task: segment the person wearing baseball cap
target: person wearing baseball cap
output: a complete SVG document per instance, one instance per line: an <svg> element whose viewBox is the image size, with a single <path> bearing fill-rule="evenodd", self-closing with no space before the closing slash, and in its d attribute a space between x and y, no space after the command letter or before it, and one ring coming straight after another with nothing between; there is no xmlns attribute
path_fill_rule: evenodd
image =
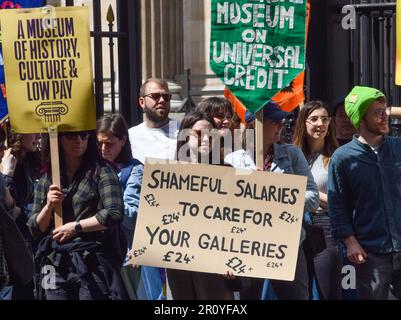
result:
<svg viewBox="0 0 401 320"><path fill-rule="evenodd" d="M291 144L281 143L280 140L283 127L283 120L291 114L282 110L274 101L268 101L263 108L263 144L264 164L261 170L271 172L298 175L307 177L307 183L304 206L304 211L315 211L319 206L319 193L311 172L307 161L301 149ZM305 237L305 233L303 229L301 236L295 275L295 281L270 280L270 283L276 296L279 300L309 300L307 266L302 244ZM225 157L225 162L236 168L247 169L257 169L254 160L254 150L250 150L247 145L243 143L244 150L239 150L230 154ZM263 279L256 279L252 278L242 287L246 288L240 292L240 298L246 300L261 299L263 284ZM252 130L255 117L250 113L246 114L247 124L247 130Z"/></svg>
<svg viewBox="0 0 401 320"><path fill-rule="evenodd" d="M272 100L271 100L265 104L263 108L263 115L264 119L268 119L274 121L281 121L283 120L291 114L280 109L280 108L277 103ZM246 123L249 123L255 120L255 114L248 111L246 111L245 115L245 119Z"/></svg>
<svg viewBox="0 0 401 320"><path fill-rule="evenodd" d="M369 87L355 86L345 99L345 110L352 123L358 132L349 143L342 146L335 151L329 164L328 199L329 214L333 228L334 235L344 243L347 249L347 257L356 266L356 289L360 299L388 299L393 294L397 299L401 298L401 164L401 140L396 138L387 136L389 129L388 120L389 110L385 96L380 90Z"/></svg>

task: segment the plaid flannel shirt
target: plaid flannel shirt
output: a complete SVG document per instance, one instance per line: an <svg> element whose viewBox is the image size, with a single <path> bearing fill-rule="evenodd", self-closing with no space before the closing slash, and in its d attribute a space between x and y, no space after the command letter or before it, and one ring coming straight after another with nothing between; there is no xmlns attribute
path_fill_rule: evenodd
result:
<svg viewBox="0 0 401 320"><path fill-rule="evenodd" d="M62 204L63 214L63 223L78 221L95 216L101 225L109 227L121 222L124 210L123 197L121 186L117 175L114 169L107 165L102 166L98 165L94 176L91 170L86 172L81 168L77 173L70 185L66 176L62 174L61 179L62 188L65 198ZM47 174L40 179L35 191L32 215L27 223L33 235L37 236L41 235L36 219L38 215L46 204L48 191L51 184L51 177ZM49 228L53 228L54 224L52 222Z"/></svg>

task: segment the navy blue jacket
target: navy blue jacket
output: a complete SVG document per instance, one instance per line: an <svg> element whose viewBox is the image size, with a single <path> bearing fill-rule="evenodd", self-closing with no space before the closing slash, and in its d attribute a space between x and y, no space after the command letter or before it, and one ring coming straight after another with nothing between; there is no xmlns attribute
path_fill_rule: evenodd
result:
<svg viewBox="0 0 401 320"><path fill-rule="evenodd" d="M386 137L377 154L366 144L361 143L355 136L352 141L337 149L331 159L329 167L328 194L329 215L332 223L334 235L341 240L354 235L360 244L366 251L374 253L388 253L401 251L401 138Z"/></svg>

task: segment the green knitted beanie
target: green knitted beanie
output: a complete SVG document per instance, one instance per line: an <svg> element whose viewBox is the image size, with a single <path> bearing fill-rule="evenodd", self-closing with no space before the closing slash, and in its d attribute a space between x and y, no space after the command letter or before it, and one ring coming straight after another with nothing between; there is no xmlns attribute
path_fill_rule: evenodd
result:
<svg viewBox="0 0 401 320"><path fill-rule="evenodd" d="M369 87L355 86L345 99L345 111L354 127L358 130L361 121L371 104L376 100L381 97L385 97L385 95L380 91L374 88Z"/></svg>

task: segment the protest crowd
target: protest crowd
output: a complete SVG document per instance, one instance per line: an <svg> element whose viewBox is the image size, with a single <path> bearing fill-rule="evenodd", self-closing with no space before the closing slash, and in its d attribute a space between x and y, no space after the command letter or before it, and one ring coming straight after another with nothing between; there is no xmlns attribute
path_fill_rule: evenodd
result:
<svg viewBox="0 0 401 320"><path fill-rule="evenodd" d="M123 15L141 11L137 1L118 1L116 33L113 29L114 15L111 4L107 16L109 32L97 27L96 18L89 20L89 6L74 5L40 8L42 1L34 8L15 10L13 1L4 1L0 15L0 255L0 300L300 300L401 300L401 139L391 135L389 124L394 105L389 80L372 82L371 86L325 86L324 90L345 94L332 103L306 98L304 81L314 55L306 59L309 22L312 10L310 0L271 1L211 0L210 5L210 68L224 84L224 96L216 96L219 91L202 92L193 104L189 68L183 77L181 115L180 121L171 114L172 95L180 91L169 86L170 73L156 71L157 59L154 50L147 58L152 66L152 73L141 73L140 54L132 49L143 45L134 23L140 22L141 28L148 26L157 52L168 46L169 53L160 57L164 64L179 65L178 51L170 51L182 37L178 27L167 32L170 19L176 26L178 1L154 24ZM102 104L107 93L103 86L102 40L109 37L110 61L111 112L105 111ZM380 67L394 62L393 48L379 48L377 56L381 59L377 74L393 74ZM192 39L200 38L181 16L190 39L191 53L197 59L200 46ZM122 85L117 93L113 54L114 38L118 43L118 73L127 73L117 81ZM401 86L401 69L398 65L395 83ZM100 14L100 1L94 1L93 12ZM367 83L350 78L342 83ZM171 67L172 76L178 76L180 71ZM94 48L89 30L93 24ZM116 114L116 92L120 98ZM327 78L339 79L336 72ZM383 42L394 43L386 35ZM92 51L98 59L92 64ZM91 71L95 65L95 82Z"/></svg>
<svg viewBox="0 0 401 320"><path fill-rule="evenodd" d="M263 107L263 167L256 167L254 141L243 141L242 146L231 143L235 130L241 130L243 138L255 127L255 115L247 111L244 121L235 113L230 102L222 97L207 98L186 114L181 123L169 118L171 94L167 82L161 79L151 78L143 82L138 103L145 113L145 121L129 129L121 114L106 114L97 120L97 131L58 132L59 143L61 186L52 184L49 154L49 138L47 134L14 134L8 121L0 129L1 161L0 194L0 299L5 300L105 300L110 299L155 300L171 299L212 300L288 300L401 299L401 218L397 213L401 205L401 140L389 136L387 100L383 93L374 88L357 86L331 106L321 101L309 101L296 113L285 112L272 100ZM307 177L303 220L294 281L244 277L232 274L229 269L223 274L160 268L129 263L134 250L133 243L146 158L181 161L296 175ZM293 143L283 143L283 123L291 117L295 120ZM355 269L355 287L344 287L344 265ZM60 204L63 210L63 226L55 227L53 211Z"/></svg>

